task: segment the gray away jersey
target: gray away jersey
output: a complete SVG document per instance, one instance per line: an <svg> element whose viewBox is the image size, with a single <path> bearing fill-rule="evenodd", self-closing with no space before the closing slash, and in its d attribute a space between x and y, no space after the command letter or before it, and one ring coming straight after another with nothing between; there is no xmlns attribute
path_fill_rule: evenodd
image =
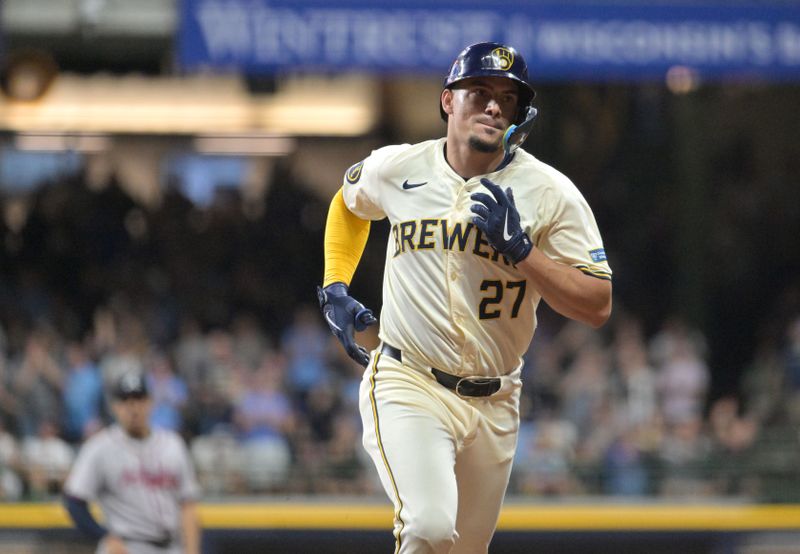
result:
<svg viewBox="0 0 800 554"><path fill-rule="evenodd" d="M88 440L80 451L65 485L65 493L89 501L96 500L102 509L108 530L122 537L143 540L162 540L168 536L179 541L181 502L198 499L199 488L183 439L173 431L154 429L143 441L132 438L117 424L99 432Z"/></svg>

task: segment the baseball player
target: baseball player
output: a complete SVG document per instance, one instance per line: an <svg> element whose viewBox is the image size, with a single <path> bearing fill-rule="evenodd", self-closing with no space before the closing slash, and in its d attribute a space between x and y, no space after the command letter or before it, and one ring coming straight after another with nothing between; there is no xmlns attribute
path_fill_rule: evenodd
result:
<svg viewBox="0 0 800 554"><path fill-rule="evenodd" d="M325 319L350 356L366 367L360 397L364 446L373 459L386 493L394 504L395 553L486 553L496 526L509 477L518 431L521 362L536 329L536 309L541 298L563 315L596 327L606 322L611 310L611 273L594 216L579 191L568 178L518 147L529 132L536 113L524 58L511 46L486 42L468 46L458 56L445 80L439 108L448 125L445 139L383 147L349 169L330 206L325 237L325 276L318 296ZM366 243L371 220L389 219L391 226L386 252L379 348L369 354L354 341L354 332L376 322L373 312L349 295L348 287Z"/></svg>
<svg viewBox="0 0 800 554"><path fill-rule="evenodd" d="M149 421L152 404L145 379L140 373L126 373L114 384L112 408L118 423L99 432L88 440L81 449L64 486L64 503L77 528L99 541L97 554L198 554L200 547L200 531L195 504L199 489L183 440L173 431L150 428ZM97 500L105 517L106 527L100 526L89 511L87 502Z"/></svg>

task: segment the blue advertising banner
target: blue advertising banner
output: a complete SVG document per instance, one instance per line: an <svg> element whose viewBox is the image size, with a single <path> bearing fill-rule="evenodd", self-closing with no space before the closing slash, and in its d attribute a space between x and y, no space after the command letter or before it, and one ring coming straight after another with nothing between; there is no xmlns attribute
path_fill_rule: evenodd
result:
<svg viewBox="0 0 800 554"><path fill-rule="evenodd" d="M800 80L800 6L739 3L613 4L592 3L584 5L502 1L491 3L470 0L429 2L415 0L391 4L377 0L345 0L337 2L310 0L182 0L179 61L188 70L204 67L227 68L253 73L296 71L342 71L346 70L435 72L442 75L462 47L478 41L495 40L515 46L527 59L535 80L635 80L661 77L674 66L689 66L705 77Z"/></svg>

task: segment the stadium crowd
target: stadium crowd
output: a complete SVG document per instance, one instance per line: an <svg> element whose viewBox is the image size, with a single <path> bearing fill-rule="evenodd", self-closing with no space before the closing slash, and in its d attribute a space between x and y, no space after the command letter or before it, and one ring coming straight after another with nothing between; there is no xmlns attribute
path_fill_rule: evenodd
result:
<svg viewBox="0 0 800 554"><path fill-rule="evenodd" d="M129 305L119 304L98 308L93 329L81 341L70 340L42 323L27 334L20 352L5 350L1 365L0 490L4 499L41 499L58 493L79 444L109 420L105 387L126 370L145 371L154 403L152 424L180 431L187 440L207 496L268 493L295 494L371 494L379 491L361 451L357 396L361 372L332 340L313 306L300 306L280 337L272 340L251 316L238 316L229 327L203 330L195 320L184 320L174 341L158 346ZM788 329L785 349L764 352L747 375L742 398L722 397L706 406L709 377L702 336L673 321L647 341L634 319L619 320L605 336L579 324L564 325L553 337L542 332L529 353L525 370L522 423L511 493L538 496L601 494L629 496L727 496L760 497L779 485L768 480L796 476L797 435L789 430L800 421L800 317ZM365 343L376 344L375 334L362 337Z"/></svg>
<svg viewBox="0 0 800 554"><path fill-rule="evenodd" d="M8 216L13 204L3 197L0 354L0 499L44 499L58 493L80 443L110 421L106 388L119 375L132 369L146 372L154 404L152 424L177 430L186 438L206 496L261 494L379 494L380 489L361 447L357 395L362 369L351 361L329 333L311 299L320 269L321 222L287 234L285 216L316 206L312 197L278 188L258 217L249 216L233 189L225 189L208 209L197 209L176 189L168 189L159 207L139 207L114 181L102 190L88 190L79 175L46 185L31 197L22 223ZM650 332L618 303L612 322L600 332L561 320L545 309L523 373L522 427L510 494L555 497L595 494L627 496L734 496L797 501L800 406L800 316L788 319L781 336L765 340L740 381L739 394L712 396L707 342L700 332L675 317ZM378 344L374 329L358 339L370 348Z"/></svg>

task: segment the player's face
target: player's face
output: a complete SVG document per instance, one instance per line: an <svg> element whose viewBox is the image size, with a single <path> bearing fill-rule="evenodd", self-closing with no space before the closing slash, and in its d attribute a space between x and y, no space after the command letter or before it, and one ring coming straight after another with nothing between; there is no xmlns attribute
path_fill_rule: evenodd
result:
<svg viewBox="0 0 800 554"><path fill-rule="evenodd" d="M150 398L146 397L133 397L124 399L117 399L113 402L112 407L117 421L124 430L130 435L139 438L146 436L149 432L149 421L152 405Z"/></svg>
<svg viewBox="0 0 800 554"><path fill-rule="evenodd" d="M454 138L464 140L476 151L490 153L498 151L502 145L502 136L516 116L518 108L519 90L515 82L509 79L500 77L479 77L463 80L453 87L450 102L452 112L448 117L453 119L453 124L448 131L456 134Z"/></svg>

